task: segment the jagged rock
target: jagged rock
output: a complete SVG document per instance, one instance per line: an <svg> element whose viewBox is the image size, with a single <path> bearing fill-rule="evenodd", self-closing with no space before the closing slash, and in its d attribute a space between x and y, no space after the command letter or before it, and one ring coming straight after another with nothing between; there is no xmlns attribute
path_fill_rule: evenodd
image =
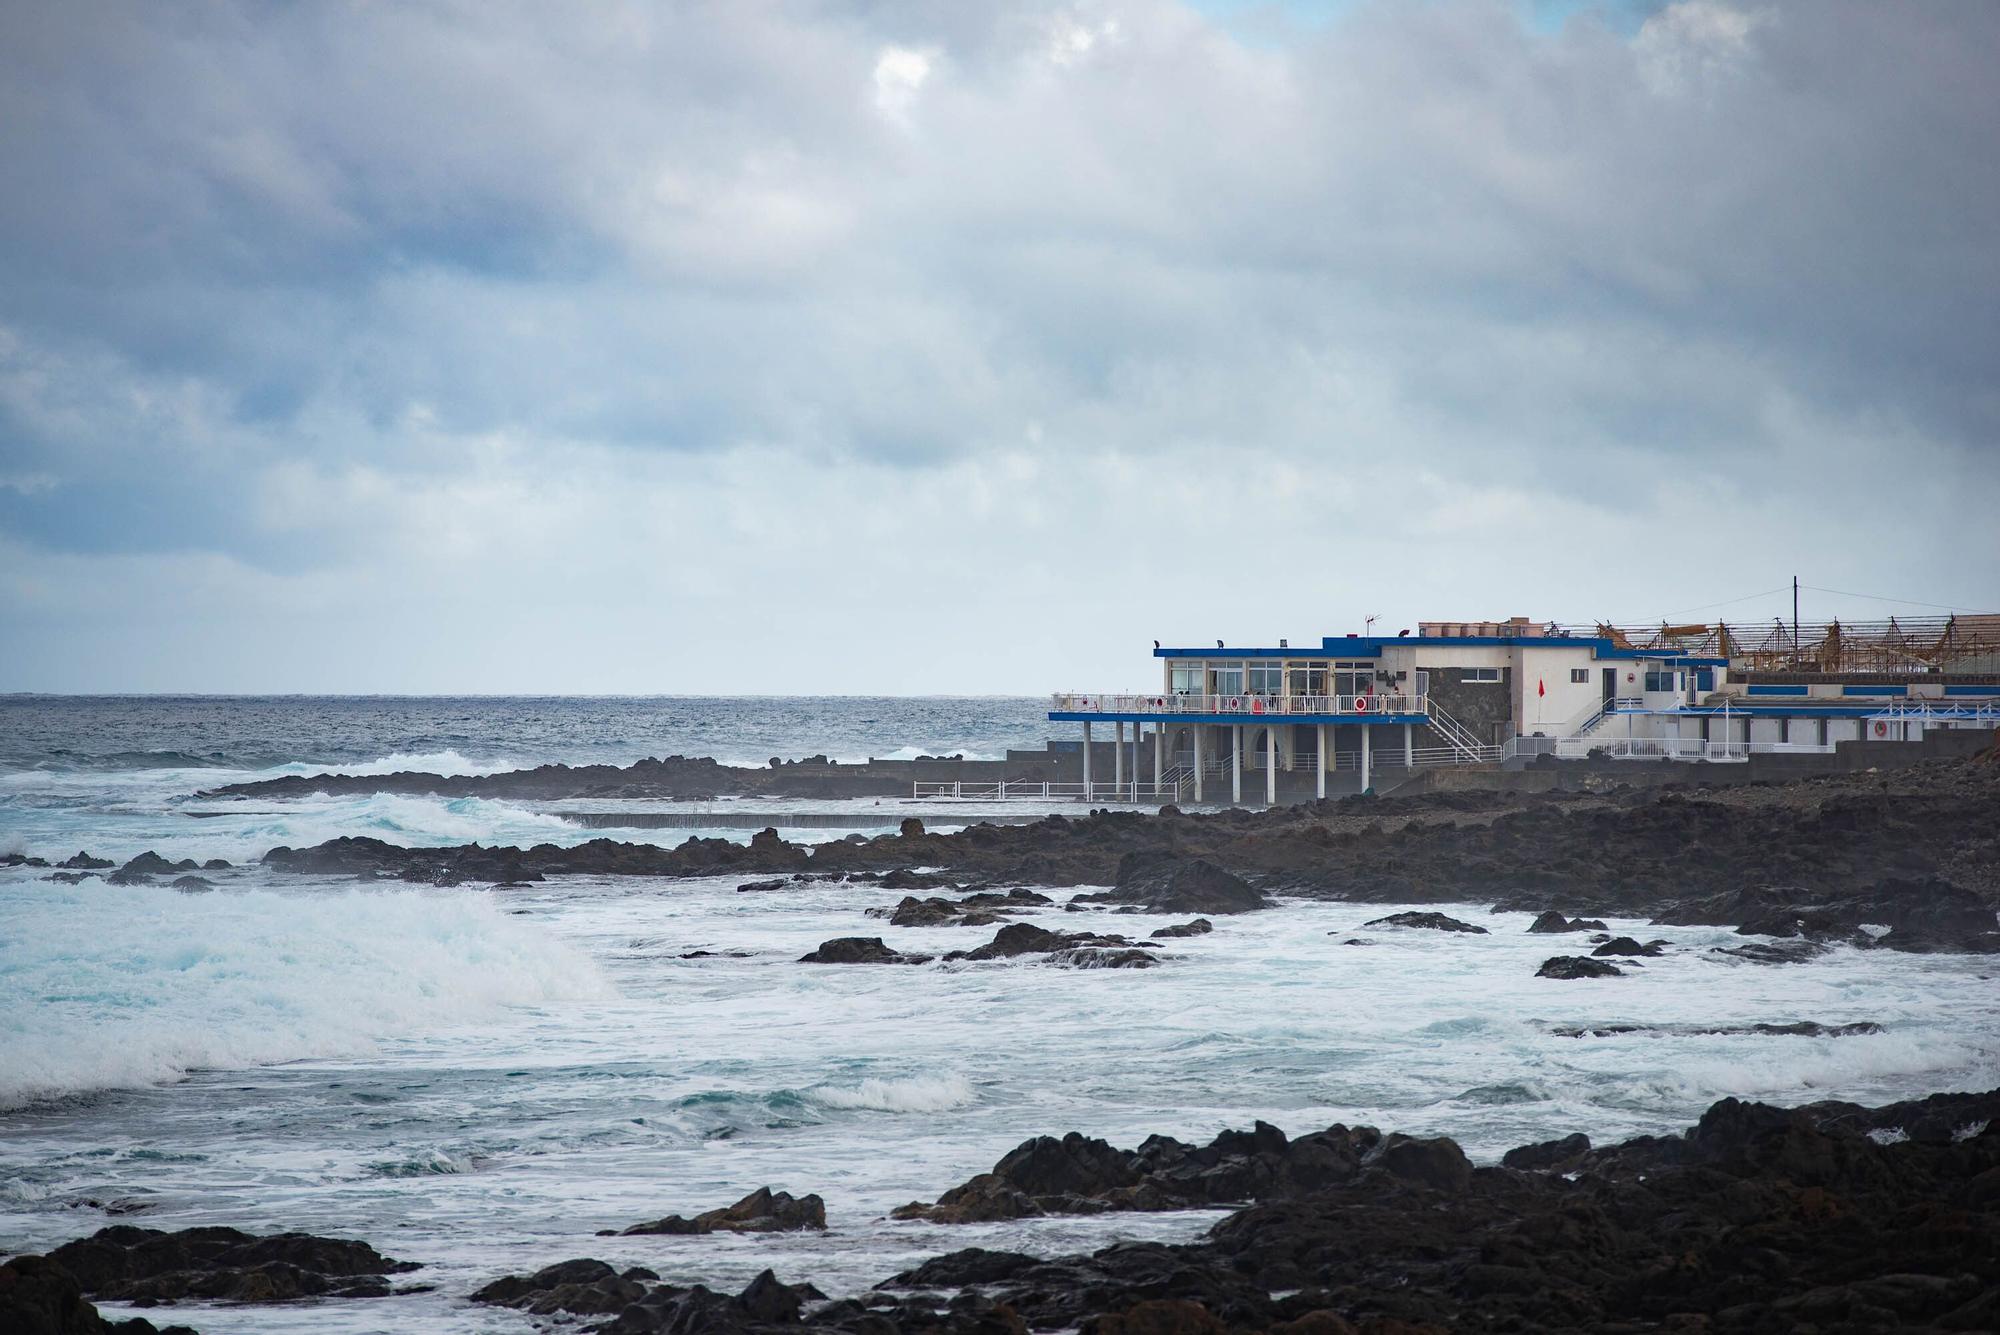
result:
<svg viewBox="0 0 2000 1335"><path fill-rule="evenodd" d="M1579 918L1567 919L1559 912L1552 910L1540 914L1526 930L1531 933L1552 934L1585 931L1603 932L1606 928L1605 923L1599 920Z"/></svg>
<svg viewBox="0 0 2000 1335"><path fill-rule="evenodd" d="M759 893L780 890L786 887L788 883L784 878L774 878L743 883L736 887L738 893Z"/></svg>
<svg viewBox="0 0 2000 1335"><path fill-rule="evenodd" d="M1039 1264L1036 1258L1019 1253L988 1250L974 1247L934 1257L911 1270L905 1271L877 1285L878 1289L905 1288L957 1288L977 1284L989 1284L1012 1278Z"/></svg>
<svg viewBox="0 0 2000 1335"><path fill-rule="evenodd" d="M1183 857L1168 851L1129 852L1120 859L1114 888L1103 893L1079 895L1074 902L1130 905L1153 913L1210 915L1242 913L1271 907L1269 899L1241 878L1200 857Z"/></svg>
<svg viewBox="0 0 2000 1335"><path fill-rule="evenodd" d="M9 1335L196 1335L190 1328L178 1324L161 1329L143 1317L122 1321L107 1321L83 1295L82 1285L64 1266L46 1256L20 1255L0 1263L0 1330Z"/></svg>
<svg viewBox="0 0 2000 1335"><path fill-rule="evenodd" d="M1043 1215L1162 1210L1299 1195L1362 1171L1364 1157L1379 1147L1381 1139L1373 1129L1338 1126L1291 1141L1274 1126L1259 1121L1250 1132L1224 1131L1206 1146L1189 1146L1166 1136L1152 1136L1136 1150L1118 1150L1102 1140L1071 1133L1061 1138L1037 1137L1023 1143L984 1173L943 1194L934 1205L914 1202L893 1212L892 1217L946 1223L979 1222Z"/></svg>
<svg viewBox="0 0 2000 1335"><path fill-rule="evenodd" d="M762 1187L746 1196L731 1206L708 1211L691 1219L676 1215L622 1229L622 1235L656 1234L695 1235L719 1232L770 1232L824 1230L827 1226L823 1199L815 1193L797 1199L784 1192L774 1192L768 1187Z"/></svg>
<svg viewBox="0 0 2000 1335"><path fill-rule="evenodd" d="M80 884L85 880L98 879L99 874L95 872L85 871L81 872L55 872L46 879L54 882L72 885Z"/></svg>
<svg viewBox="0 0 2000 1335"><path fill-rule="evenodd" d="M171 1301L193 1298L244 1303L288 1301L301 1298L386 1296L391 1290L385 1276L417 1269L416 1264L384 1258L366 1243L296 1233L258 1236L219 1226L170 1232L117 1224L51 1251L50 1258L75 1275L87 1294L100 1300Z"/></svg>
<svg viewBox="0 0 2000 1335"><path fill-rule="evenodd" d="M1557 956L1546 960L1537 972L1538 977L1564 980L1622 976L1624 971L1614 965L1602 960L1579 956Z"/></svg>
<svg viewBox="0 0 2000 1335"><path fill-rule="evenodd" d="M201 876L191 874L180 876L171 882L171 888L188 893L196 893L215 890L214 883Z"/></svg>
<svg viewBox="0 0 2000 1335"><path fill-rule="evenodd" d="M129 860L119 870L120 874L139 876L169 875L199 870L199 865L192 859L185 859L175 862L164 858L149 849Z"/></svg>
<svg viewBox="0 0 2000 1335"><path fill-rule="evenodd" d="M881 938L850 937L833 939L822 943L819 948L802 957L799 962L821 964L920 964L929 962L934 957L927 955L903 954L888 947Z"/></svg>
<svg viewBox="0 0 2000 1335"><path fill-rule="evenodd" d="M94 857L83 851L80 851L71 857L57 864L59 868L70 870L102 870L111 868L115 865L113 861Z"/></svg>
<svg viewBox="0 0 2000 1335"><path fill-rule="evenodd" d="M635 1268L622 1272L595 1258L580 1258L551 1265L529 1276L507 1276L485 1285L469 1296L472 1302L514 1308L536 1315L614 1315L647 1295L648 1290L641 1281L659 1278L653 1271Z"/></svg>
<svg viewBox="0 0 2000 1335"><path fill-rule="evenodd" d="M1408 911L1394 914L1367 922L1362 925L1364 929L1378 927L1399 927L1474 934L1487 934L1487 929L1461 921L1440 913Z"/></svg>
<svg viewBox="0 0 2000 1335"><path fill-rule="evenodd" d="M1591 953L1595 957L1629 956L1657 957L1664 953L1665 941L1655 940L1642 944L1630 937L1619 936L1596 947Z"/></svg>
<svg viewBox="0 0 2000 1335"><path fill-rule="evenodd" d="M1153 938L1185 938L1209 933L1213 931L1213 925L1207 918L1197 918L1189 922L1157 929L1150 934Z"/></svg>
<svg viewBox="0 0 2000 1335"><path fill-rule="evenodd" d="M1591 1148L1590 1138L1582 1133L1573 1133L1560 1138L1508 1150L1501 1159L1504 1167L1530 1171L1558 1171L1574 1163Z"/></svg>
<svg viewBox="0 0 2000 1335"><path fill-rule="evenodd" d="M1771 943L1755 942L1736 947L1711 947L1708 954L1731 957L1764 964L1781 964L1804 963L1827 953L1831 947L1818 942L1800 939Z"/></svg>
<svg viewBox="0 0 2000 1335"><path fill-rule="evenodd" d="M17 851L0 852L0 867L22 867L39 869L48 868L50 864L45 858L33 856Z"/></svg>
<svg viewBox="0 0 2000 1335"><path fill-rule="evenodd" d="M971 950L950 952L943 957L947 960L985 961L1018 957L1029 954L1081 953L1090 948L1111 948L1119 950L1141 949L1143 945L1121 936L1057 932L1027 923L1013 923L1000 928L991 942Z"/></svg>

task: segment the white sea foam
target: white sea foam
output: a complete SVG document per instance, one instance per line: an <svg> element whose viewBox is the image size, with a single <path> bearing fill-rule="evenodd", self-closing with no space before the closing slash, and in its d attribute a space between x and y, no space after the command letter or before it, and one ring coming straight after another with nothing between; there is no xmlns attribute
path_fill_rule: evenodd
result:
<svg viewBox="0 0 2000 1335"><path fill-rule="evenodd" d="M482 776L517 770L522 766L511 760L480 761L469 759L454 749L414 753L394 752L367 762L322 765L309 762L299 762L279 767L272 774L327 774L345 776L376 776L402 772L428 773L452 777Z"/></svg>
<svg viewBox="0 0 2000 1335"><path fill-rule="evenodd" d="M480 894L402 890L298 894L258 891L186 895L158 887L56 886L35 882L0 888L0 1107L45 1097L171 1081L192 1070L370 1053L380 1041L480 1019L510 1006L533 1006L606 995L610 988L590 958L511 916Z"/></svg>
<svg viewBox="0 0 2000 1335"><path fill-rule="evenodd" d="M970 1106L979 1098L971 1082L962 1075L948 1073L897 1079L870 1077L849 1086L823 1086L808 1091L807 1097L828 1108L876 1110L891 1112L938 1112Z"/></svg>

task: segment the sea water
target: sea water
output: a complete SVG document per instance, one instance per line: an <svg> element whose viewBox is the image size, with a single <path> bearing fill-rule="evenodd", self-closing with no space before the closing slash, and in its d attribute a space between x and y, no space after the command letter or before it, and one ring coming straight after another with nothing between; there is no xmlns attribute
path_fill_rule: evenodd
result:
<svg viewBox="0 0 2000 1335"><path fill-rule="evenodd" d="M1129 1147L1155 1131L1195 1140L1261 1118L1297 1135L1338 1121L1456 1137L1486 1163L1513 1145L1581 1130L1601 1141L1684 1127L1716 1098L1885 1100L2000 1084L2000 993L1991 959L1838 950L1806 966L1760 966L1709 953L1742 940L1726 930L1609 925L1673 945L1620 980L1537 980L1537 964L1577 941L1526 934L1527 916L1448 906L1486 936L1364 926L1396 908L1294 901L1167 944L1155 969L1077 971L1024 962L816 968L795 961L829 936L882 935L897 948L934 954L988 939L982 928L895 929L864 912L897 897L862 885L808 884L741 894L733 877L674 882L580 878L515 889L385 887L240 869L214 875L216 892L53 883L31 868L0 872L0 1250L44 1249L117 1220L170 1229L208 1223L353 1236L423 1267L427 1294L276 1309L195 1306L177 1318L214 1331L526 1331L528 1318L463 1301L486 1279L581 1255L650 1267L671 1280L735 1288L766 1266L835 1294L855 1292L926 1256L972 1244L1056 1255L1128 1238L1189 1239L1220 1217L1214 1212L1023 1221L952 1228L887 1220L895 1205L938 1196L1031 1135L1079 1130ZM783 702L575 702L579 743L564 751L561 702L302 702L295 726L283 701L80 704L66 733L61 702L38 701L0 773L0 843L42 856L140 851L245 862L256 845L364 833L411 844L596 837L510 804L399 798L252 804L265 814L195 818L189 793L240 776L378 764L389 769L615 759L700 749L654 719L745 711L744 736L710 746L727 755L998 750L1040 741L1035 702L802 702L787 746ZM597 1238L597 1230L725 1205L760 1185L826 1198L825 1235ZM1879 1023L1881 1033L1825 1038L1694 1033L1703 1027L1800 1020ZM1065 914L1058 906L1029 920L1145 936L1167 918ZM1629 1024L1646 1031L1567 1038L1564 1030ZM630 831L622 836L677 842L687 831ZM811 733L835 718L844 748Z"/></svg>

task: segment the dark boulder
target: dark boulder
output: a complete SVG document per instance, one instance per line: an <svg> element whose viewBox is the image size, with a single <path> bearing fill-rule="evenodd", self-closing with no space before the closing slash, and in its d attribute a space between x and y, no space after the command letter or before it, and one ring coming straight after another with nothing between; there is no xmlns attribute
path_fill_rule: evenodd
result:
<svg viewBox="0 0 2000 1335"><path fill-rule="evenodd" d="M1596 947L1591 953L1597 957L1624 956L1637 956L1656 957L1664 953L1664 947L1667 943L1661 940L1656 940L1643 944L1631 937L1619 936Z"/></svg>
<svg viewBox="0 0 2000 1335"><path fill-rule="evenodd" d="M1154 930L1150 935L1155 938L1169 939L1190 937L1209 933L1213 931L1213 925L1207 918L1196 918L1186 923L1169 926Z"/></svg>
<svg viewBox="0 0 2000 1335"><path fill-rule="evenodd" d="M1708 953L1713 956L1724 956L1762 964L1783 964L1806 963L1828 952L1832 948L1820 942L1802 939L1773 942L1753 942L1737 947L1711 947Z"/></svg>
<svg viewBox="0 0 2000 1335"><path fill-rule="evenodd" d="M835 938L822 943L818 949L800 958L800 963L832 964L920 964L929 962L933 957L928 955L903 954L888 947L881 938L855 938Z"/></svg>
<svg viewBox="0 0 2000 1335"><path fill-rule="evenodd" d="M102 870L111 868L115 865L113 861L94 857L83 851L79 852L57 864L59 868L70 870Z"/></svg>
<svg viewBox="0 0 2000 1335"><path fill-rule="evenodd" d="M1167 851L1139 851L1125 854L1119 862L1115 885L1110 891L1076 896L1075 902L1133 906L1150 913L1208 915L1244 913L1270 907L1270 900L1238 876L1200 857L1186 857Z"/></svg>
<svg viewBox="0 0 2000 1335"><path fill-rule="evenodd" d="M1501 1159L1504 1167L1528 1171L1559 1171L1578 1161L1591 1147L1590 1137L1582 1133L1573 1133L1561 1138L1517 1147L1506 1152Z"/></svg>
<svg viewBox="0 0 2000 1335"><path fill-rule="evenodd" d="M1607 928L1603 921L1581 918L1569 919L1559 912L1551 910L1540 914L1526 930L1531 933L1554 934L1583 931L1603 931Z"/></svg>
<svg viewBox="0 0 2000 1335"><path fill-rule="evenodd" d="M563 1313L588 1316L617 1314L649 1293L642 1281L659 1278L652 1272L638 1267L621 1273L607 1263L593 1258L580 1258L551 1265L528 1276L507 1276L485 1285L469 1296L472 1302L519 1309L534 1315L548 1316Z"/></svg>
<svg viewBox="0 0 2000 1335"><path fill-rule="evenodd" d="M1398 927L1473 934L1488 934L1487 929L1458 920L1437 912L1408 911L1394 914L1363 923L1363 929L1378 927Z"/></svg>
<svg viewBox="0 0 2000 1335"><path fill-rule="evenodd" d="M74 1274L92 1298L128 1301L173 1301L190 1298L248 1303L327 1297L377 1297L391 1292L386 1276L416 1269L416 1265L383 1257L366 1243L293 1233L259 1237L226 1227L193 1228L173 1233L116 1224L93 1235L55 1249L49 1256Z"/></svg>
<svg viewBox="0 0 2000 1335"><path fill-rule="evenodd" d="M690 1219L675 1215L622 1229L622 1235L660 1234L697 1235L719 1232L751 1233L755 1232L822 1231L827 1228L824 1201L815 1193L797 1199L786 1192L774 1192L768 1187L762 1187L730 1206L707 1211Z"/></svg>
<svg viewBox="0 0 2000 1335"><path fill-rule="evenodd" d="M1549 959L1538 969L1536 977L1556 979L1578 979L1622 976L1624 971L1607 961L1581 956L1557 956Z"/></svg>
<svg viewBox="0 0 2000 1335"><path fill-rule="evenodd" d="M738 893L758 893L776 891L785 888L789 882L782 878L775 878L741 883L736 888Z"/></svg>
<svg viewBox="0 0 2000 1335"><path fill-rule="evenodd" d="M911 1270L901 1272L876 1286L881 1289L902 1288L961 1288L969 1285L994 1283L1012 1278L1041 1263L1036 1258L1020 1253L990 1250L974 1247L934 1257Z"/></svg>
<svg viewBox="0 0 2000 1335"><path fill-rule="evenodd" d="M21 1255L0 1263L0 1330L9 1335L195 1335L187 1326L175 1325L162 1329L142 1318L120 1321L107 1321L83 1295L82 1285L66 1268L46 1256Z"/></svg>
<svg viewBox="0 0 2000 1335"><path fill-rule="evenodd" d="M197 893L215 890L214 883L198 875L188 874L176 878L171 884L171 888L188 893Z"/></svg>
<svg viewBox="0 0 2000 1335"><path fill-rule="evenodd" d="M1060 957L1086 955L1095 950L1143 953L1142 944L1121 936L1057 932L1028 923L1011 923L999 929L991 942L971 950L950 952L944 958L948 960L983 961L1013 958L1033 954L1047 955L1056 962L1102 965L1102 961L1066 959Z"/></svg>

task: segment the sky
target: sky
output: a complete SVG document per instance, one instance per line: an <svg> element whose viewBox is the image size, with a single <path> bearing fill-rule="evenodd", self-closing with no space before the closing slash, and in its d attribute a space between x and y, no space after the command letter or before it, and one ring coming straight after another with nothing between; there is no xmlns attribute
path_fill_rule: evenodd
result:
<svg viewBox="0 0 2000 1335"><path fill-rule="evenodd" d="M1269 644L1435 619L1646 620L1789 615L1791 576L1806 581L1805 618L2000 608L2000 5L1936 3L1261 3L753 0L712 3L78 3L0 8L0 691L1022 694L1152 685L1151 642Z"/></svg>

